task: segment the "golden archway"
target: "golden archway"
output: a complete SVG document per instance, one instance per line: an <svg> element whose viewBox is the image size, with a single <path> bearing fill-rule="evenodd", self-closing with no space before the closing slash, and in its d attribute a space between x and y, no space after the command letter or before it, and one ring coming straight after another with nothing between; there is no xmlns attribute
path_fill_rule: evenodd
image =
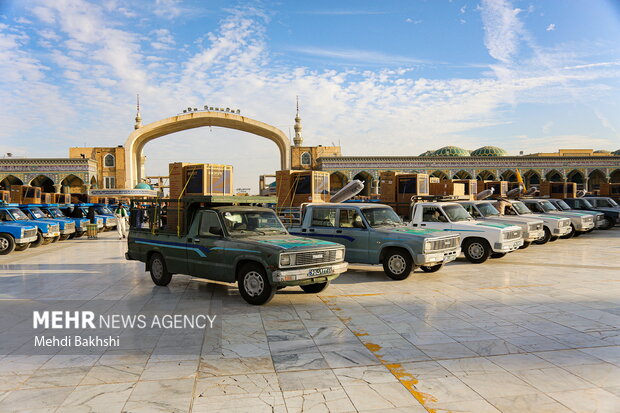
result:
<svg viewBox="0 0 620 413"><path fill-rule="evenodd" d="M133 188L141 179L141 159L144 146L150 141L166 135L185 130L207 126L214 126L243 131L257 135L273 141L277 146L280 152L281 169L290 169L290 142L287 136L280 129L262 122L236 114L221 112L196 112L175 116L145 125L132 132L125 143L126 188Z"/></svg>

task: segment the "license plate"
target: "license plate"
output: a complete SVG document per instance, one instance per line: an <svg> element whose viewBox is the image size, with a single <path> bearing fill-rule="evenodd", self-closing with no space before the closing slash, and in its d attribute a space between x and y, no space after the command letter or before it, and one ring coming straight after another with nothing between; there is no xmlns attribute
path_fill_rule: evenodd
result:
<svg viewBox="0 0 620 413"><path fill-rule="evenodd" d="M310 277L314 277L318 276L331 274L333 271L332 267L324 267L326 268L311 269L309 270L308 275Z"/></svg>

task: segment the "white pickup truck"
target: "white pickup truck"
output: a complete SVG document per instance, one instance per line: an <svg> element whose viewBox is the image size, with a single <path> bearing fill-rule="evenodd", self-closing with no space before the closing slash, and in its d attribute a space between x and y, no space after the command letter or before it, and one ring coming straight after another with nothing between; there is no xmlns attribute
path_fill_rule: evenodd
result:
<svg viewBox="0 0 620 413"><path fill-rule="evenodd" d="M527 248L533 242L544 236L544 223L541 219L523 216L503 216L493 205L490 201L484 200L477 200L473 201L459 201L465 208L475 219L479 219L488 222L497 222L512 225L521 226L524 243L521 247L521 249Z"/></svg>
<svg viewBox="0 0 620 413"><path fill-rule="evenodd" d="M483 263L490 257L497 258L503 257L506 253L516 250L523 245L522 230L518 226L480 221L475 220L465 209L461 204L454 202L419 202L413 205L412 216L409 225L415 228L436 229L458 234L461 236L461 248L467 260L473 263Z"/></svg>
<svg viewBox="0 0 620 413"><path fill-rule="evenodd" d="M571 222L571 231L561 238L570 238L574 236L578 236L582 233L587 232L595 227L594 217L590 214L582 213L578 211L570 212L558 210L549 200L541 199L529 199L522 202L533 212L543 214L547 214L570 218Z"/></svg>
<svg viewBox="0 0 620 413"><path fill-rule="evenodd" d="M533 243L538 244L544 244L548 242L557 240L560 236L564 236L571 232L571 222L569 218L564 218L559 216L548 214L536 214L531 212L523 202L516 200L501 201L506 205L497 209L505 215L534 217L540 219L544 222L544 236Z"/></svg>

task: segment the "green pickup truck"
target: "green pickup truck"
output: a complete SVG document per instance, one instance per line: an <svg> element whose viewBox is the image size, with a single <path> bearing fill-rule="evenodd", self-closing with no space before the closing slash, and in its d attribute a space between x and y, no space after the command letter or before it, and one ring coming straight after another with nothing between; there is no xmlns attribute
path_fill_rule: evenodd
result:
<svg viewBox="0 0 620 413"><path fill-rule="evenodd" d="M144 261L155 285L165 286L170 283L172 275L178 273L208 279L238 284L240 295L250 304L261 305L270 301L278 289L288 286L300 286L306 293L317 293L324 290L331 281L347 270L348 265L344 260L345 249L342 245L326 241L290 235L272 209L247 205L256 203L258 197L221 196L185 198L183 210L185 232L161 226L161 202L141 212L132 209L132 217L135 213L156 218L147 225L130 228L126 259Z"/></svg>

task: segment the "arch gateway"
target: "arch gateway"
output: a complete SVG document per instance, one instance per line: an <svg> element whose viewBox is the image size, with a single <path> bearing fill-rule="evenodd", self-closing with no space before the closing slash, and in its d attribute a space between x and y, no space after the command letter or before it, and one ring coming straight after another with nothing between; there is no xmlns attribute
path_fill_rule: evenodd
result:
<svg viewBox="0 0 620 413"><path fill-rule="evenodd" d="M175 116L141 126L139 115L136 119L136 128L129 136L125 144L125 167L126 177L125 188L133 188L142 180L141 163L143 148L150 141L166 135L185 130L208 126L215 126L247 132L273 141L280 152L280 169L290 169L290 140L280 129L262 122L236 114L225 112L197 111Z"/></svg>

